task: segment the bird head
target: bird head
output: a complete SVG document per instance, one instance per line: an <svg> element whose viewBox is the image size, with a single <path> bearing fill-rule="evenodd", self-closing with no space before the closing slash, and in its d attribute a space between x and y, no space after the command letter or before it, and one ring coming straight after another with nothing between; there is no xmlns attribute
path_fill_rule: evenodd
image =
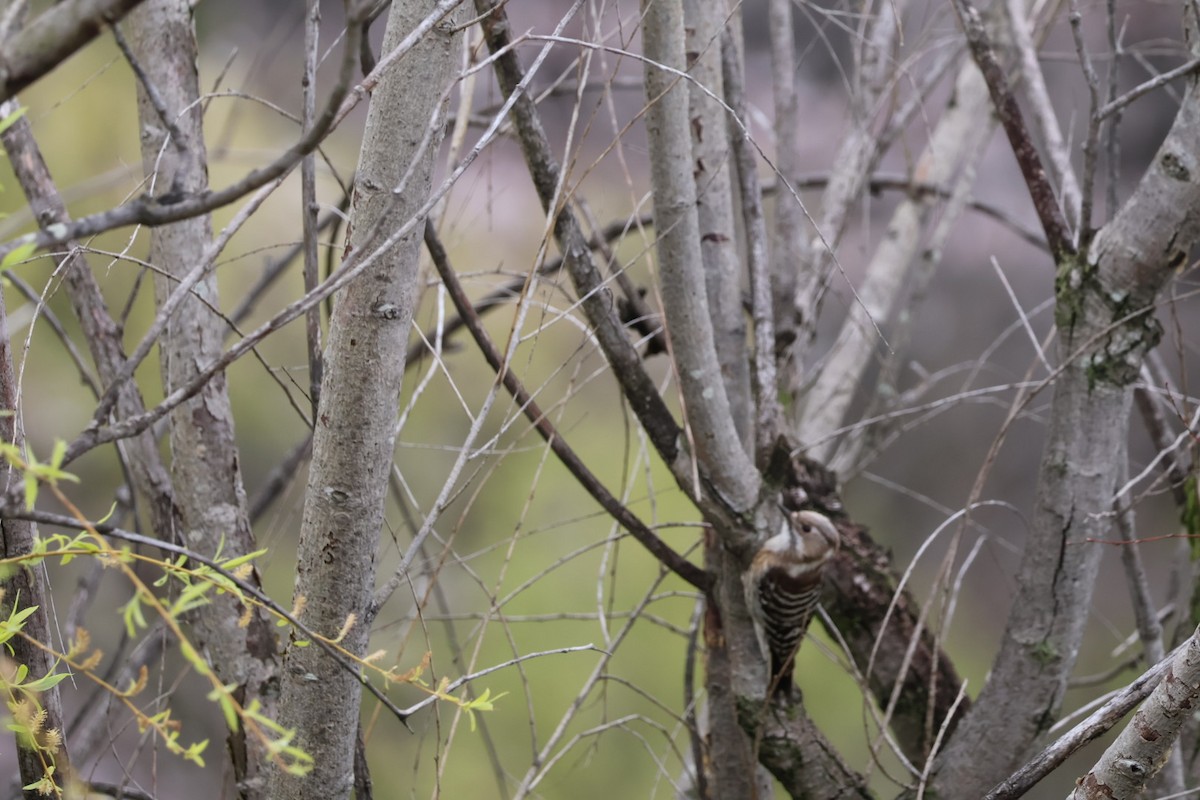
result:
<svg viewBox="0 0 1200 800"><path fill-rule="evenodd" d="M784 520L778 533L765 542L761 552L782 558L790 570L806 571L820 567L836 553L840 544L840 534L832 522L824 515L814 511L786 511Z"/></svg>

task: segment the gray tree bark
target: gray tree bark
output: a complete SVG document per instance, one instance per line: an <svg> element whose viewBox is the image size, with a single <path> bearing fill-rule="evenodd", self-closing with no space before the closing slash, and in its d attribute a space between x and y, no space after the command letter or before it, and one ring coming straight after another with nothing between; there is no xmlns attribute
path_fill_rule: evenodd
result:
<svg viewBox="0 0 1200 800"><path fill-rule="evenodd" d="M1159 772L1171 756L1175 744L1186 723L1194 719L1193 709L1200 696L1200 640L1195 633L1172 659L1167 674L1090 772L1078 782L1070 800L1125 800L1142 796L1149 780Z"/></svg>
<svg viewBox="0 0 1200 800"><path fill-rule="evenodd" d="M732 153L727 129L729 121L721 100L724 96L721 68L721 36L729 14L726 3L707 0L684 0L686 55L692 81L688 83L690 126L700 252L708 305L711 314L715 349L735 431L748 452L753 440L749 368L746 344L746 326L742 306L742 260L737 233L731 172Z"/></svg>
<svg viewBox="0 0 1200 800"><path fill-rule="evenodd" d="M31 700L46 714L39 730L30 730L31 740L17 736L17 762L21 786L35 787L22 790L24 800L38 800L54 791L42 781L74 795L79 792L66 745L62 703L58 687L54 687L33 698L27 698L15 691L5 699L13 703ZM18 566L0 580L0 618L8 618L11 613L33 607L38 609L25 620L21 634L8 641L13 661L28 668L28 681L42 678L56 667L55 657L33 642L48 643L52 641L49 597L41 566L32 567ZM13 351L7 331L7 315L4 301L0 296L0 408L12 413L0 417L0 440L24 451L25 439L20 421L19 392L13 362ZM33 550L36 527L31 521L3 518L0 522L0 558L13 559L28 555ZM19 485L24 477L12 466L6 463L0 466L0 481L6 491ZM34 714L27 714L23 720L15 713L18 722L29 725Z"/></svg>
<svg viewBox="0 0 1200 800"><path fill-rule="evenodd" d="M0 100L6 100L53 69L94 38L109 24L116 23L143 0L65 0L46 10L18 33L11 33L0 45L3 52L4 69L0 79Z"/></svg>
<svg viewBox="0 0 1200 800"><path fill-rule="evenodd" d="M697 265L703 276L706 302L710 311L715 352L735 433L748 455L753 453L754 433L745 324L741 298L742 253L734 217L728 113L719 99L724 97L721 60L722 32L729 13L725 3L706 0L684 0L686 56L692 81L688 83L692 171L679 179L695 181L697 226L694 236L701 260ZM747 661L745 652L738 653L739 640L749 648L757 644L743 634L751 629L744 605L738 559L722 547L716 536L710 536L705 549L705 566L713 575L724 576L714 588L716 607L710 602L704 623L705 684L707 709L701 733L705 756L701 764L710 798L763 797L772 780L758 764L753 745L739 723L736 688L745 684L734 665ZM673 350L688 349L690 343L672 338ZM755 651L749 650L749 664L755 664Z"/></svg>
<svg viewBox="0 0 1200 800"><path fill-rule="evenodd" d="M147 80L139 83L138 100L143 166L156 194L203 192L207 187L207 158L198 85L197 52L191 9L187 0L148 0L130 16L131 49ZM247 511L225 375L218 372L195 397L179 406L169 415L172 483L188 489L177 494L181 530L157 530L159 537L173 539L207 556L237 557L256 550ZM235 685L234 698L243 705L257 699L271 715L278 690L276 638L264 612L252 608L248 624L240 624L245 610L233 595L211 593L211 603L191 616L194 639L223 683ZM169 319L160 341L160 369L166 393L190 382L198 372L220 356L227 323L219 316L216 279L210 262L207 273ZM204 215L151 230L149 261L157 267L154 277L156 303L161 308L193 267L214 259L210 216ZM243 797L260 797L266 743L242 728L230 735L234 773Z"/></svg>
<svg viewBox="0 0 1200 800"><path fill-rule="evenodd" d="M935 788L946 797L980 796L1010 773L1056 717L1077 656L1094 589L1101 548L1085 540L1106 538L1110 527L1112 502L1126 447L1133 386L1146 353L1162 334L1152 312L1156 296L1175 269L1186 261L1200 231L1200 93L1192 78L1177 117L1145 176L1114 218L1077 254L1059 263L1056 281L1056 317L1062 373L1055 383L1048 440L1042 459L1032 526L1018 573L1016 597L992 673L973 708L942 757Z"/></svg>
<svg viewBox="0 0 1200 800"><path fill-rule="evenodd" d="M646 58L645 81L647 101L646 122L651 168L651 181L658 238L656 243L662 299L676 371L680 383L685 427L691 447L699 462L707 466L717 489L740 509L754 506L760 486L759 475L737 434L714 340L713 317L708 303L696 203L696 183L692 174L694 163L689 129L688 94L678 73L686 69L682 4L679 0L648 0L643 3L643 39Z"/></svg>
<svg viewBox="0 0 1200 800"><path fill-rule="evenodd" d="M324 356L324 369L299 546L295 595L303 604L302 619L312 629L330 640L349 627L339 645L353 655L363 656L368 640L367 618L374 586L375 560L393 454L396 420L408 336L418 292L416 279L422 228L420 224L387 250L374 254L375 241L402 227L427 199L442 126L422 148L433 118L447 101L457 48L452 17L443 21L387 73L372 94L354 190L346 258L376 257L373 263L337 297ZM293 641L286 653L280 704L280 723L297 731L296 744L314 758L312 773L299 777L274 769L271 773L268 796L280 800L348 797L353 783L353 760L361 690L359 677L343 670L316 647L297 647ZM383 49L390 51L429 13L424 2L397 0L390 7ZM407 178L402 193L394 191Z"/></svg>

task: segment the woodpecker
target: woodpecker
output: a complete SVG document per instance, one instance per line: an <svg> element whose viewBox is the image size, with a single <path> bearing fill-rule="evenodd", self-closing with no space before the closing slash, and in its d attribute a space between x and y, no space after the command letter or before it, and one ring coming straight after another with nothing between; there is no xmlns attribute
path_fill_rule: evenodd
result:
<svg viewBox="0 0 1200 800"><path fill-rule="evenodd" d="M775 697L785 697L791 694L794 657L815 610L819 598L822 568L838 550L840 539L837 529L827 517L814 511L788 511L779 532L768 539L754 557L750 567L743 577L748 605L759 627L760 643L764 641L770 656L770 673Z"/></svg>

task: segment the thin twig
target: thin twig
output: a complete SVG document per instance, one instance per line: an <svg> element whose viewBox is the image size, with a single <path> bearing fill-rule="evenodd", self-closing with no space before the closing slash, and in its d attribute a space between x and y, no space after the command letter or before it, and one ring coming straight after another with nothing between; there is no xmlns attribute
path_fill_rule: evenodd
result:
<svg viewBox="0 0 1200 800"><path fill-rule="evenodd" d="M445 586L438 578L436 569L429 577L427 589L420 602L412 606L413 610L407 621L419 620L423 625L436 616L442 621L452 664L462 673L469 671L470 663L466 658L454 624L454 616L449 612L450 606ZM483 742L497 787L500 800L507 799L507 783L506 774L492 734L485 718L478 719L478 732ZM403 520L415 542L421 526L412 513L398 466L393 464L389 476L389 486ZM442 613L430 616L426 611L430 594ZM474 700L479 695L469 685L465 690L467 700ZM422 545L420 554L421 560L430 561ZM507 631L508 620L506 616L505 627ZM394 540L395 545L400 548L399 542ZM448 549L442 552L448 554Z"/></svg>
<svg viewBox="0 0 1200 800"><path fill-rule="evenodd" d="M1030 323L1027 315L998 261L993 255L990 262L1005 289L1006 293L1016 312L1020 322L1027 335L1039 361L1048 373L1053 369Z"/></svg>
<svg viewBox="0 0 1200 800"><path fill-rule="evenodd" d="M312 433L310 429L305 435L268 474L260 487L247 504L249 518L252 523L258 520L278 498L294 477L299 468L310 456L312 444Z"/></svg>
<svg viewBox="0 0 1200 800"><path fill-rule="evenodd" d="M1119 207L1117 197L1120 174L1120 140L1117 132L1121 121L1121 114L1118 110L1104 128L1105 147L1107 159L1106 192L1106 211L1109 216L1114 215ZM1115 102L1117 96L1119 75L1123 52L1117 25L1115 4L1116 0L1106 0L1105 9L1106 25L1110 50L1113 55L1108 62L1107 85L1105 105Z"/></svg>
<svg viewBox="0 0 1200 800"><path fill-rule="evenodd" d="M439 334L443 342L466 325L461 316L455 316L438 329L430 328L421 333L416 343L410 347L406 357L406 365L418 363L421 357L430 350L429 343L437 341ZM473 303L475 313L481 316L519 296L529 279L525 276L512 279ZM589 248L598 249L622 237L631 230L652 226L653 220L649 214L611 223L587 241ZM565 261L561 256L545 262L536 272L539 277L553 275L562 269Z"/></svg>
<svg viewBox="0 0 1200 800"><path fill-rule="evenodd" d="M996 110L1021 170L1053 256L1057 262L1074 251L1053 189L1031 137L1016 99L1009 86L978 12L969 0L953 0L974 59L985 79Z"/></svg>
<svg viewBox="0 0 1200 800"><path fill-rule="evenodd" d="M247 319L267 291L287 269L295 258L303 252L304 243L300 242L292 245L282 254L266 264L253 286L246 290L240 302L228 315L231 322L230 333ZM337 211L331 211L319 220L316 227L319 233L339 223L345 210L348 206L348 197L343 197Z"/></svg>
<svg viewBox="0 0 1200 800"><path fill-rule="evenodd" d="M687 636L683 682L684 718L691 746L691 775L695 789L694 796L699 800L711 800L705 765L705 747L704 738L700 730L694 684L700 628L703 622L706 602L705 598L699 598L695 605Z"/></svg>
<svg viewBox="0 0 1200 800"><path fill-rule="evenodd" d="M84 358L51 308L28 283L11 270L4 270L3 275L28 301L39 307L38 313L52 329L76 367L82 381L89 389L94 397L99 397L101 390Z"/></svg>
<svg viewBox="0 0 1200 800"><path fill-rule="evenodd" d="M138 344L118 370L102 396L93 414L91 428L97 428L108 418L118 401L120 393L126 382L131 380L136 369L149 354L181 305L191 297L196 286L206 278L214 267L218 256L233 235L257 210L279 183L277 180L274 185L263 187L243 206L229 223L205 249L200 261L180 280L169 296L161 303L155 318Z"/></svg>
<svg viewBox="0 0 1200 800"><path fill-rule="evenodd" d="M347 1L348 15L343 58L338 77L322 111L311 128L274 161L249 173L234 183L219 190L207 190L181 198L171 196L168 203L144 195L119 207L68 222L53 225L0 246L0 256L17 247L32 242L39 248L56 246L72 239L82 239L104 231L136 224L158 226L205 214L229 204L288 175L306 154L315 150L328 135L375 86L385 68L406 53L435 25L460 4L463 0L441 0L396 49L380 62L375 71L356 86L350 87L358 64L358 38L363 30L354 3ZM0 95L7 96L0 86ZM127 4L137 0L122 0Z"/></svg>
<svg viewBox="0 0 1200 800"><path fill-rule="evenodd" d="M539 433L584 489L621 525L666 567L693 586L706 591L710 584L710 577L706 572L673 550L612 494L607 489L568 445L510 368L506 366L501 355L484 328L462 288L432 225L426 224L425 241L432 260L457 310L484 357L501 378L502 382Z"/></svg>
<svg viewBox="0 0 1200 800"><path fill-rule="evenodd" d="M560 203L561 172L532 99L525 93L529 75L521 66L512 47L511 26L502 4L489 0L476 0L476 8L487 15L482 22L485 38L495 60L494 67L504 96L513 103L513 120L543 209L555 218L555 236L584 311L621 387L622 391L654 447L684 491L693 494L694 463L690 454L681 446L685 437L627 336L616 311L611 293L594 264L579 222L570 207ZM705 469L698 469L704 496L692 496L706 514L723 517L728 531L736 531L743 509L735 508L712 484ZM557 31L554 37L541 37L556 44L562 40Z"/></svg>
<svg viewBox="0 0 1200 800"><path fill-rule="evenodd" d="M305 292L311 292L319 283L318 266L318 207L316 197L316 173L315 154L310 152L301 161L301 192L303 239L303 275ZM320 0L308 0L306 8L304 74L303 79L303 129L306 134L315 124L316 104L316 83L320 25ZM317 419L323 368L321 345L321 308L316 304L305 313L305 328L309 373L309 391L313 420ZM362 37L366 42L366 29Z"/></svg>
<svg viewBox="0 0 1200 800"><path fill-rule="evenodd" d="M1092 224L1096 170L1101 123L1096 111L1100 104L1100 92L1099 81L1083 38L1082 27L1082 16L1078 6L1078 0L1071 0L1071 10L1069 14L1070 27L1078 58L1088 89L1092 112L1089 118L1086 137L1083 146L1083 180L1080 219L1081 242L1085 241Z"/></svg>
<svg viewBox="0 0 1200 800"><path fill-rule="evenodd" d="M1186 76L1200 69L1200 57L1189 61L1175 68L1162 73L1109 102L1094 112L1094 116L1101 121L1105 119L1146 94L1157 89L1178 78Z"/></svg>
<svg viewBox="0 0 1200 800"><path fill-rule="evenodd" d="M318 646L337 663L340 668L357 677L361 684L401 721L406 723L407 715L387 697L386 692L373 684L359 665L353 663L333 644L310 629L290 611L277 603L259 587L225 569L216 561L192 550L169 542L141 535L99 522L87 522L84 527L98 534L185 557L209 568L234 585L243 593L288 622L305 638ZM71 516L16 507L0 506L0 518L21 519L76 530L81 527L81 521Z"/></svg>
<svg viewBox="0 0 1200 800"><path fill-rule="evenodd" d="M81 708L76 711L75 716L68 728L68 739L73 757L81 764L90 763L104 747L111 746L111 732L107 723L112 695L104 690L103 686L96 686ZM109 685L124 686L134 685L141 669L161 658L171 635L161 620L150 627L131 652L124 652L127 641L123 639L120 650L113 654L113 663L103 678ZM96 566L102 570L107 569L97 562Z"/></svg>
<svg viewBox="0 0 1200 800"><path fill-rule="evenodd" d="M1152 352L1142 370L1142 379L1145 385L1134 391L1134 399L1143 423L1158 454L1166 454L1164 458L1155 457L1155 461L1161 461L1177 509L1182 512L1186 508L1187 498L1185 483L1193 468L1186 451L1180 448L1178 440L1172 441L1162 410L1149 388L1159 383L1153 368L1158 365L1157 354ZM1185 557L1178 560L1174 566L1171 583L1175 589L1167 595L1177 608L1189 608L1195 587L1191 575L1189 560L1186 556L1189 546L1186 542L1182 542L1181 547ZM1165 640L1171 644L1179 643L1186 632L1183 627L1189 615L1181 614L1173 625L1171 635Z"/></svg>
<svg viewBox="0 0 1200 800"><path fill-rule="evenodd" d="M520 655L508 661L496 664L449 682L443 691L447 694L454 691L469 682L502 669L519 664L532 659L552 655L588 651L610 654L590 643L585 645L563 647ZM437 695L431 695L403 711L408 717L439 699Z"/></svg>

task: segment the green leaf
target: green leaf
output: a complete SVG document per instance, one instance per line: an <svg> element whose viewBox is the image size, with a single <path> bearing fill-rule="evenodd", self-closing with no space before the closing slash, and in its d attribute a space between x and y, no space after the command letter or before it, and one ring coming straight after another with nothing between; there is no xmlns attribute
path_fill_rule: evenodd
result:
<svg viewBox="0 0 1200 800"><path fill-rule="evenodd" d="M6 254L0 262L0 269L7 269L26 259L37 250L37 246L36 242L30 237L30 241L20 244Z"/></svg>
<svg viewBox="0 0 1200 800"><path fill-rule="evenodd" d="M0 135L6 131L14 124L24 116L27 110L27 107L19 107L17 110L7 116L2 120L0 120Z"/></svg>
<svg viewBox="0 0 1200 800"><path fill-rule="evenodd" d="M67 448L67 442L62 439L57 439L54 445L49 463L56 470L60 468L65 457Z"/></svg>
<svg viewBox="0 0 1200 800"><path fill-rule="evenodd" d="M108 512L102 517L97 521L101 524L105 524L111 519L117 508L117 503L115 502L110 505Z"/></svg>
<svg viewBox="0 0 1200 800"><path fill-rule="evenodd" d="M170 609L171 617L178 617L197 608L208 605L211 601L205 596L212 585L206 584L189 584L182 590Z"/></svg>
<svg viewBox="0 0 1200 800"><path fill-rule="evenodd" d="M30 682L23 687L36 692L43 692L48 690L59 684L62 681L71 676L71 672L63 672L59 673L50 673L37 680Z"/></svg>
<svg viewBox="0 0 1200 800"><path fill-rule="evenodd" d="M141 606L141 601L140 596L135 594L122 608L124 622L126 626L127 633L131 637L135 636L138 628L145 628L147 624Z"/></svg>
<svg viewBox="0 0 1200 800"><path fill-rule="evenodd" d="M219 565L225 570L231 572L238 567L259 557L268 552L267 548L264 548L229 560Z"/></svg>
<svg viewBox="0 0 1200 800"><path fill-rule="evenodd" d="M198 671L202 673L208 672L207 665L191 644L185 639L181 639L179 645L181 655Z"/></svg>
<svg viewBox="0 0 1200 800"><path fill-rule="evenodd" d="M205 739L188 747L183 754L185 760L191 761L201 767L205 767L205 763L201 755L209 744L209 740Z"/></svg>
<svg viewBox="0 0 1200 800"><path fill-rule="evenodd" d="M24 626L26 620L37 610L36 605L18 610L14 610L10 615L9 618L0 623L0 642L6 642L18 633Z"/></svg>
<svg viewBox="0 0 1200 800"><path fill-rule="evenodd" d="M37 479L31 475L27 475L24 482L26 511L33 510L35 505L39 487Z"/></svg>
<svg viewBox="0 0 1200 800"><path fill-rule="evenodd" d="M217 702L225 718L226 724L230 731L236 732L239 727L238 717L231 694L236 688L236 684L230 684L211 690L206 699Z"/></svg>

